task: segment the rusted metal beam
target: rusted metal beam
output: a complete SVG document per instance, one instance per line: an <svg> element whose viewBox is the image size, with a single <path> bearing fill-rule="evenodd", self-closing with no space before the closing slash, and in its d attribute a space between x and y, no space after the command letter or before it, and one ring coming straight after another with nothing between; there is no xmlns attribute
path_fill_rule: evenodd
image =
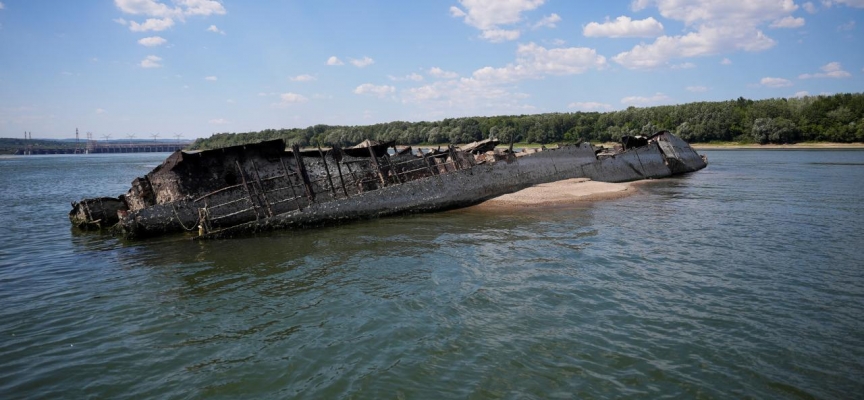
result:
<svg viewBox="0 0 864 400"><path fill-rule="evenodd" d="M314 202L315 196L307 171L303 162L302 156L300 153L299 145L295 144L292 147L292 152L294 156L299 172L300 177L302 180L308 197L310 202Z"/></svg>

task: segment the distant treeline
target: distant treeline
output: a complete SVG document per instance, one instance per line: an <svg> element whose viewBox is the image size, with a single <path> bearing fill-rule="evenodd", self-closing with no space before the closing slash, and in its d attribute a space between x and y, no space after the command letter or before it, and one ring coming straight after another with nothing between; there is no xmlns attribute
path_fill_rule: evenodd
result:
<svg viewBox="0 0 864 400"><path fill-rule="evenodd" d="M19 149L27 148L28 146L34 149L46 148L55 149L73 149L77 146L75 142L47 139L36 139L28 140L16 138L0 138L0 154L14 154ZM83 146L83 142L80 144Z"/></svg>
<svg viewBox="0 0 864 400"><path fill-rule="evenodd" d="M782 99L750 100L741 97L736 100L640 108L631 107L625 110L601 113L594 112L554 113L532 115L453 118L434 122L404 122L400 121L364 126L339 126L317 125L306 128L264 130L259 132L214 134L209 138L197 140L190 146L194 149L216 148L274 139L283 139L290 145L295 143L302 146L353 145L367 139L386 141L394 140L402 145L452 143L466 143L490 137L494 137L506 142L512 137L515 142L538 143L573 142L580 140L599 142L617 141L624 135L646 135L661 130L670 130L689 142L735 141L745 143L793 143L805 141L848 142L864 142L864 93Z"/></svg>

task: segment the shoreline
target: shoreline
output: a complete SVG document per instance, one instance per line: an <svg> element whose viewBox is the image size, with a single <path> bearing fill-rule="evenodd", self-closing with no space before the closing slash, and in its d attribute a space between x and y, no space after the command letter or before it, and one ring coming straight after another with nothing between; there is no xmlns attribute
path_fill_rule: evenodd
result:
<svg viewBox="0 0 864 400"><path fill-rule="evenodd" d="M523 209L563 206L603 200L610 200L622 198L638 193L637 186L641 181L618 183L599 182L586 178L575 178L565 180L536 185L517 192L506 194L468 208L476 210Z"/></svg>

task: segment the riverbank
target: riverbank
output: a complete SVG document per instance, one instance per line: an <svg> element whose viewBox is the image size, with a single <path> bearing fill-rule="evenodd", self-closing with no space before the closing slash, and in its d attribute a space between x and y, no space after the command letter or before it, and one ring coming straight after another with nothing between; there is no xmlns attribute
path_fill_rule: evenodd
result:
<svg viewBox="0 0 864 400"><path fill-rule="evenodd" d="M638 191L634 185L639 182L613 183L593 181L587 178L575 178L566 180L537 185L519 191L494 198L473 207L479 209L491 209L560 206L579 202L615 199L632 195Z"/></svg>

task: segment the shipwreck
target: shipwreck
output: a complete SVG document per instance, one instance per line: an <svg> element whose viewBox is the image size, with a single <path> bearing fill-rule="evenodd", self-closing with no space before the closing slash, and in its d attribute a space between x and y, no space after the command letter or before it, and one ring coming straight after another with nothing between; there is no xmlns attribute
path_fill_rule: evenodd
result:
<svg viewBox="0 0 864 400"><path fill-rule="evenodd" d="M463 146L413 151L410 147L400 149L393 143L365 142L351 148L301 149L296 145L288 149L282 139L196 152L176 151L151 172L134 180L128 192L118 197L99 197L73 202L69 217L72 224L82 229L107 228L131 240L173 233L189 232L197 238L221 238L269 230L315 226L399 214L439 211L467 206L538 184L583 177L607 183L659 178L696 171L706 167L705 159L680 138L664 131L649 137L625 137L620 145L607 149L584 143L514 152L513 147L497 148L498 140L490 139Z"/></svg>

